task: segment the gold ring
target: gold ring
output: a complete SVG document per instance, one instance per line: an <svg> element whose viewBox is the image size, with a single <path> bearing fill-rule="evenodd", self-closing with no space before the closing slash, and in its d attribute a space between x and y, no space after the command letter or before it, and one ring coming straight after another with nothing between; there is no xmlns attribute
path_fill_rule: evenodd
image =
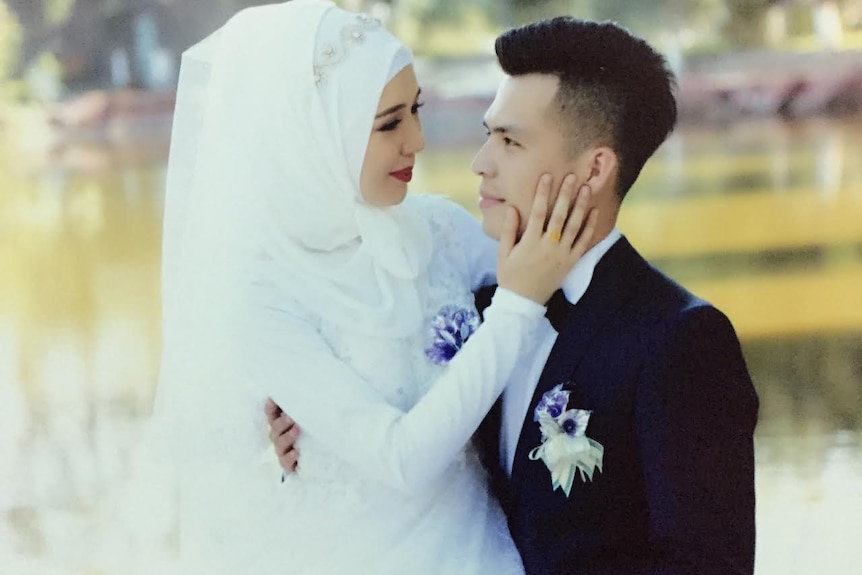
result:
<svg viewBox="0 0 862 575"><path fill-rule="evenodd" d="M554 243L559 243L561 240L562 235L562 231L560 230L553 230L549 232L549 234L550 240Z"/></svg>

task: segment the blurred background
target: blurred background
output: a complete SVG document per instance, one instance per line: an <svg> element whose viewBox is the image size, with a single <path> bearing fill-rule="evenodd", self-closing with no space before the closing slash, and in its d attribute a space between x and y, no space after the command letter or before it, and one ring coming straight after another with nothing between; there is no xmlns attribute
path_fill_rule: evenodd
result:
<svg viewBox="0 0 862 575"><path fill-rule="evenodd" d="M493 40L505 27L559 13L618 21L662 50L679 76L681 126L647 166L622 209L621 228L647 258L729 315L738 330L763 405L757 435L758 575L862 572L862 313L862 0L437 0L343 1L341 5L374 13L416 51L418 73L428 104L423 110L428 146L418 165L413 190L446 194L475 212L477 182L468 165L485 134L480 121L500 78L493 54ZM135 553L116 551L127 537L116 504L125 494L116 492L135 464L135 443L151 405L160 360L160 233L172 108L181 52L223 23L237 8L264 3L234 0L0 0L0 572L7 574L122 574L135 570Z"/></svg>

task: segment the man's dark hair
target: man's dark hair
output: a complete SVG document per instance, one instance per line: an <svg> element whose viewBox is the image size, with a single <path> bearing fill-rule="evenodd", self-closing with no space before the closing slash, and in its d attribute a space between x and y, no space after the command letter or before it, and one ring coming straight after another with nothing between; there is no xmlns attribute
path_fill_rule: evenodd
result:
<svg viewBox="0 0 862 575"><path fill-rule="evenodd" d="M572 144L571 153L576 154L596 144L611 147L619 158L618 196L622 199L636 180L644 164L672 131L676 123L677 109L674 91L677 83L665 59L643 40L634 36L615 23L586 21L570 17L555 17L508 30L497 38L495 48L500 65L507 75L552 74L561 80L555 100L557 113L564 126L563 134Z"/></svg>

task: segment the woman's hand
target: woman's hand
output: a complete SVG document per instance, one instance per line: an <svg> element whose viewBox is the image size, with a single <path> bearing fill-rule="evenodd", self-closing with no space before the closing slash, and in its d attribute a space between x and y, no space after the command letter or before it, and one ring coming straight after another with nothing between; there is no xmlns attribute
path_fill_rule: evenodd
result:
<svg viewBox="0 0 862 575"><path fill-rule="evenodd" d="M591 246L597 218L597 210L588 208L591 191L587 184L577 188L575 175L570 174L564 179L549 219L547 219L552 178L546 174L540 179L526 228L518 241L519 215L515 207L509 207L500 242L498 257L498 285L543 305L547 302L563 281L574 265Z"/></svg>
<svg viewBox="0 0 862 575"><path fill-rule="evenodd" d="M280 465L286 474L290 474L296 471L299 458L299 450L294 446L300 434L299 426L269 397L264 409L270 428L269 437Z"/></svg>

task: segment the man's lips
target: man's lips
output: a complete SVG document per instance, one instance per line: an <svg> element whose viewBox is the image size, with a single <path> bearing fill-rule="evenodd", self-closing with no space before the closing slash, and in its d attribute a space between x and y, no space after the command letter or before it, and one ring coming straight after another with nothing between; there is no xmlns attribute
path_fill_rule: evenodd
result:
<svg viewBox="0 0 862 575"><path fill-rule="evenodd" d="M479 195L480 196L479 200L478 205L480 209L484 209L499 205L503 203L503 200L489 193L480 190Z"/></svg>
<svg viewBox="0 0 862 575"><path fill-rule="evenodd" d="M395 172L391 172L390 175L395 178L403 182L407 183L411 181L413 174L413 165L403 169Z"/></svg>

